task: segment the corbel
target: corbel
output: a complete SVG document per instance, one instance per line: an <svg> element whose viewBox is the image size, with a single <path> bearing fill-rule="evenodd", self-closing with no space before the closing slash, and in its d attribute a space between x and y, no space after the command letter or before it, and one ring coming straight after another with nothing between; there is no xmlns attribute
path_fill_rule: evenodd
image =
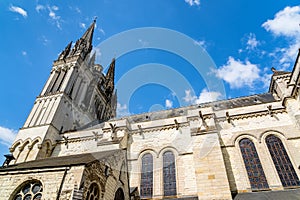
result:
<svg viewBox="0 0 300 200"><path fill-rule="evenodd" d="M228 111L227 113L226 111L226 119L228 123L231 123L231 118Z"/></svg>
<svg viewBox="0 0 300 200"><path fill-rule="evenodd" d="M177 120L175 118L174 121L176 130L180 129L179 128L179 124Z"/></svg>
<svg viewBox="0 0 300 200"><path fill-rule="evenodd" d="M63 140L65 144L66 145L67 145L69 141L68 142L68 137L62 136Z"/></svg>
<svg viewBox="0 0 300 200"><path fill-rule="evenodd" d="M203 115L201 111L199 111L199 116L201 120L202 124L206 129L207 131L208 127L207 123L206 123Z"/></svg>
<svg viewBox="0 0 300 200"><path fill-rule="evenodd" d="M141 125L137 125L137 126L139 130L139 136L140 134L143 138L144 139L145 138L143 132Z"/></svg>
<svg viewBox="0 0 300 200"><path fill-rule="evenodd" d="M272 118L273 116L272 105L268 105L267 107L268 111L268 113Z"/></svg>
<svg viewBox="0 0 300 200"><path fill-rule="evenodd" d="M116 138L116 127L117 129L116 124L109 123L111 129L112 135L111 136L112 140L115 140Z"/></svg>

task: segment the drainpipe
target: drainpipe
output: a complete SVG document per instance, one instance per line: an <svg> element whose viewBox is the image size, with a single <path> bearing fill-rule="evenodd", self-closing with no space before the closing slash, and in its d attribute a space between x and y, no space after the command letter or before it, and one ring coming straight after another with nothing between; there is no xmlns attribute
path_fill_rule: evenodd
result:
<svg viewBox="0 0 300 200"><path fill-rule="evenodd" d="M56 200L59 200L63 186L65 178L66 178L67 172L70 168L71 167L66 167L64 171L64 172L60 186L58 191L57 194Z"/></svg>

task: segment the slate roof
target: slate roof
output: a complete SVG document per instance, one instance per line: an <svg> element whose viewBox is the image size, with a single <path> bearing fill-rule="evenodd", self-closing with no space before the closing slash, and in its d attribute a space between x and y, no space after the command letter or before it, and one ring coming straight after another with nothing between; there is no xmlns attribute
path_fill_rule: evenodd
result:
<svg viewBox="0 0 300 200"><path fill-rule="evenodd" d="M262 94L258 94L244 97L242 97L226 100L222 100L195 105L167 110L160 111L140 114L123 117L123 119L127 119L130 123L135 123L144 121L148 121L160 119L186 115L188 110L199 108L202 108L211 107L216 111L228 109L248 106L255 105L259 105L259 104L275 102L274 96L270 93L266 93ZM112 121L117 119L113 119L109 121Z"/></svg>
<svg viewBox="0 0 300 200"><path fill-rule="evenodd" d="M248 106L266 103L270 103L276 101L271 93L263 93L265 94L260 94L249 96L236 98L222 101L219 101L208 103L208 105L212 106L214 110L219 110L235 108Z"/></svg>
<svg viewBox="0 0 300 200"><path fill-rule="evenodd" d="M94 153L90 153L74 155L67 156L53 157L37 160L31 161L15 164L0 168L0 172L11 171L21 170L32 169L39 169L48 168L61 167L74 166L85 165L96 160L102 160L117 153L121 151L122 150L112 150L110 151L98 152Z"/></svg>

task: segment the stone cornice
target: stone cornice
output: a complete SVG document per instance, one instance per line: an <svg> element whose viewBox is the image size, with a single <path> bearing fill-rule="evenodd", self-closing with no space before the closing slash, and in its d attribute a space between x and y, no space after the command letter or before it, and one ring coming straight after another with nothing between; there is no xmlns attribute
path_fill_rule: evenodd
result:
<svg viewBox="0 0 300 200"><path fill-rule="evenodd" d="M230 120L238 120L242 119L253 118L265 116L270 115L270 112L268 110L264 110L262 111L251 112L240 114L234 115L230 115ZM287 113L286 109L284 108L276 108L271 111L271 115L285 113ZM220 122L226 121L226 117L219 117L216 119Z"/></svg>
<svg viewBox="0 0 300 200"><path fill-rule="evenodd" d="M163 131L172 129L176 129L178 127L174 124L167 124L169 125L165 125L153 127L148 127L144 128L142 127L139 129L132 130L130 133L133 134L138 134L150 132ZM189 126L188 122L182 122L184 123L179 123L179 127L178 128L184 127L188 127Z"/></svg>

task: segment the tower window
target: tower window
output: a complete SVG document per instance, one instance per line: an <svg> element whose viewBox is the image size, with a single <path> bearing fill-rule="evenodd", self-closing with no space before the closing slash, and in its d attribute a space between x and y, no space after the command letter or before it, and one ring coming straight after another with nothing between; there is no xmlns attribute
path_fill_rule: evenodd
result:
<svg viewBox="0 0 300 200"><path fill-rule="evenodd" d="M268 147L271 156L277 172L282 183L283 187L290 187L299 186L300 184L299 179L295 171L288 155L282 142L279 138L274 135L270 135L266 137L266 143Z"/></svg>
<svg viewBox="0 0 300 200"><path fill-rule="evenodd" d="M140 191L141 197L151 197L153 193L153 157L149 152L142 157L142 165L141 180Z"/></svg>
<svg viewBox="0 0 300 200"><path fill-rule="evenodd" d="M269 187L259 158L255 147L253 142L250 139L246 138L240 141L239 144L242 155L246 169L252 190L257 190L268 189Z"/></svg>
<svg viewBox="0 0 300 200"><path fill-rule="evenodd" d="M164 192L164 196L171 196L176 195L176 178L175 161L174 154L170 151L166 151L163 155L163 176Z"/></svg>

